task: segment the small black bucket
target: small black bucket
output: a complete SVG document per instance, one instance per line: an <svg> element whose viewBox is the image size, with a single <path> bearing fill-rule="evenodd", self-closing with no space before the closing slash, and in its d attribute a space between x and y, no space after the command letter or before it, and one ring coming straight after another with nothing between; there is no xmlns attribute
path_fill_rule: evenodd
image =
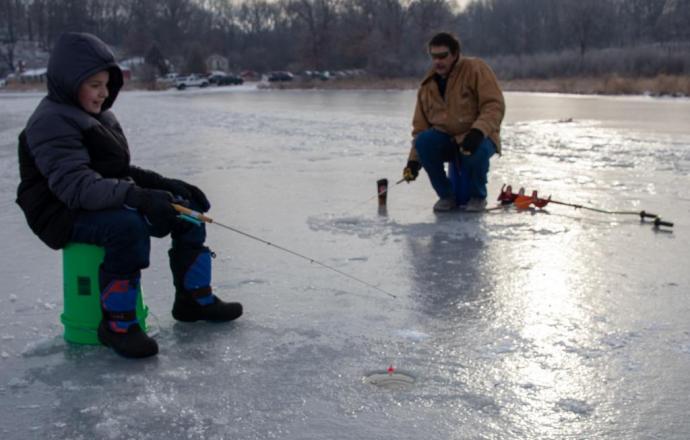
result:
<svg viewBox="0 0 690 440"><path fill-rule="evenodd" d="M378 202L379 206L386 206L387 198L388 182L389 181L385 178L377 180L377 186Z"/></svg>

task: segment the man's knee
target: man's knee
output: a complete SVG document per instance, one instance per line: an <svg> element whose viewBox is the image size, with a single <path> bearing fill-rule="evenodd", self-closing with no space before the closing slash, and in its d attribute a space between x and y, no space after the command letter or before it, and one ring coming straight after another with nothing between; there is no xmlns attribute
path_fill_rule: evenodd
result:
<svg viewBox="0 0 690 440"><path fill-rule="evenodd" d="M444 142L444 138L445 134L433 129L428 129L418 134L415 140L415 146L419 152L419 150L425 150L431 148L437 148Z"/></svg>
<svg viewBox="0 0 690 440"><path fill-rule="evenodd" d="M488 166L489 159L495 154L496 149L494 144L489 138L485 138L484 140L473 154L469 156L463 156L463 161L467 163L467 166L474 168L475 167L481 167Z"/></svg>

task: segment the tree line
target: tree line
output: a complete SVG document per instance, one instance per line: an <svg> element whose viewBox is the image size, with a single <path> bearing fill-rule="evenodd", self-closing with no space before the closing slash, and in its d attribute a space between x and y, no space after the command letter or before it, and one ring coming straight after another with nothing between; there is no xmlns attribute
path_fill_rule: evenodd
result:
<svg viewBox="0 0 690 440"><path fill-rule="evenodd" d="M0 70L11 71L16 67L17 43L29 41L47 51L63 31L82 31L94 33L118 49L121 56L147 56L163 70L162 58L173 60L179 72L199 70L206 55L217 54L227 57L232 68L262 71L282 69L305 70L363 68L376 75L392 77L418 75L428 66L424 43L438 30L449 30L462 38L464 53L496 59L539 59L546 54L570 53L584 60L588 54L608 48L663 47L690 40L690 0L473 0L462 10L454 1L434 0L130 0L0 0ZM680 73L690 73L690 66L681 61ZM658 69L668 69L662 62Z"/></svg>

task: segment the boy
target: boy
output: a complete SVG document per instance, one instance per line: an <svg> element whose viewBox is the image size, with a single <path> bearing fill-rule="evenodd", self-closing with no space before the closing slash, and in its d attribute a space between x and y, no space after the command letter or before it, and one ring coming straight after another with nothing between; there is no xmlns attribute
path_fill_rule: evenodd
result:
<svg viewBox="0 0 690 440"><path fill-rule="evenodd" d="M188 322L200 320L227 321L235 319L243 313L241 303L225 303L213 294L210 286L212 252L203 244L206 236L204 225L198 226L179 220L171 202L181 202L198 211L207 211L211 205L199 188L180 180L166 178L154 172L131 165L127 140L115 116L110 110L123 84L122 74L108 46L92 34L66 33L60 37L51 54L47 72L48 94L39 104L19 137L20 182L17 199L32 230L51 248L60 249L70 242L94 244L105 248L105 257L99 271L100 300L103 317L98 329L99 341L123 356L137 358L152 356L158 352L157 342L142 331L136 317L136 297L142 269L149 266L150 238L171 235L170 263L176 290L172 314L176 320Z"/></svg>

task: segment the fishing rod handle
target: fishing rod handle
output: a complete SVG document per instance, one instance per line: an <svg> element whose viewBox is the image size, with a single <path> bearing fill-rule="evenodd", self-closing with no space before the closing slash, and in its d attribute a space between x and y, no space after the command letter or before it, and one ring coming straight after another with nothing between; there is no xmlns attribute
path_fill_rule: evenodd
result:
<svg viewBox="0 0 690 440"><path fill-rule="evenodd" d="M176 211L182 214L187 215L200 221L208 223L212 223L213 219L199 212L193 210L181 205L173 203L171 204Z"/></svg>
<svg viewBox="0 0 690 440"><path fill-rule="evenodd" d="M657 227L664 226L669 227L673 227L674 223L672 222L660 220L662 219L658 217L656 217L654 221L654 226Z"/></svg>
<svg viewBox="0 0 690 440"><path fill-rule="evenodd" d="M659 216L655 214L647 212L643 210L639 212L640 218L644 220L645 218L649 218L654 219L658 218Z"/></svg>

